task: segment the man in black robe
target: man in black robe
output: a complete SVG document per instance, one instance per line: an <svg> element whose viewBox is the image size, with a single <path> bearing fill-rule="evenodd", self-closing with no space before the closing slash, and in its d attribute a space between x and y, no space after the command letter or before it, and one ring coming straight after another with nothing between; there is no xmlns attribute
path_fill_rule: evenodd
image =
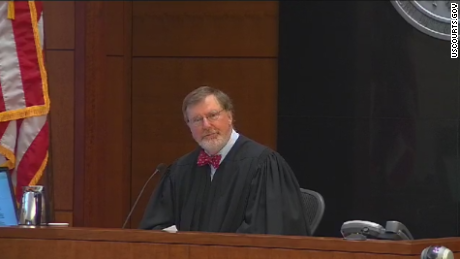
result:
<svg viewBox="0 0 460 259"><path fill-rule="evenodd" d="M284 159L276 152L236 132L233 127L233 106L229 97L221 91L210 87L201 87L188 94L184 100L182 110L193 137L200 147L175 161L164 174L147 207L139 228L149 230L159 230L175 225L178 231L193 231L239 233L290 235L310 235L305 209L296 177Z"/></svg>

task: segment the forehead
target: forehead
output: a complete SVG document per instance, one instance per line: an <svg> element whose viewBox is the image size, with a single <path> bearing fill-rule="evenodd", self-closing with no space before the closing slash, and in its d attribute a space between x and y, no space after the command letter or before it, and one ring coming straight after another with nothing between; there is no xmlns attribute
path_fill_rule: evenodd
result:
<svg viewBox="0 0 460 259"><path fill-rule="evenodd" d="M221 105L219 103L217 99L214 95L209 95L202 101L198 103L187 108L187 112L189 116L194 116L208 113L214 110L218 110L221 109Z"/></svg>

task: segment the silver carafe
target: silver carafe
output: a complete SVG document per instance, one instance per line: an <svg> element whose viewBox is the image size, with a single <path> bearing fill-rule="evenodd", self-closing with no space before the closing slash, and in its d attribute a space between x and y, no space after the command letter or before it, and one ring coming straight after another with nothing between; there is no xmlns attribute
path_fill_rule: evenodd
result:
<svg viewBox="0 0 460 259"><path fill-rule="evenodd" d="M20 209L19 222L20 225L36 225L34 226L42 225L48 223L47 220L46 200L44 186L23 186L23 192L22 201L20 205Z"/></svg>

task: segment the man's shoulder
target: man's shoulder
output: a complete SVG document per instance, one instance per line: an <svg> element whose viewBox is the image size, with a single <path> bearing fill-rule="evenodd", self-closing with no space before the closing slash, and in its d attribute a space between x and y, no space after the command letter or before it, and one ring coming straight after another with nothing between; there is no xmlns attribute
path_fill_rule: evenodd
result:
<svg viewBox="0 0 460 259"><path fill-rule="evenodd" d="M199 149L195 149L187 153L176 159L173 163L173 165L180 166L192 165L197 162L196 161L199 153Z"/></svg>
<svg viewBox="0 0 460 259"><path fill-rule="evenodd" d="M242 143L237 156L256 159L260 162L273 161L285 161L281 154L269 147L247 137L243 136Z"/></svg>
<svg viewBox="0 0 460 259"><path fill-rule="evenodd" d="M238 140L240 143L237 142L236 149L237 147L237 153L239 157L252 158L259 158L262 156L270 154L274 152L271 148L245 136L241 135L240 134L240 138Z"/></svg>

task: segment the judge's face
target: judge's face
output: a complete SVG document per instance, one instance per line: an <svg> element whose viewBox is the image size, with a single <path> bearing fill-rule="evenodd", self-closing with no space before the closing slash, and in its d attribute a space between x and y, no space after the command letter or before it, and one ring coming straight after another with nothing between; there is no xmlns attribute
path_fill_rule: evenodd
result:
<svg viewBox="0 0 460 259"><path fill-rule="evenodd" d="M232 116L231 112L225 111L223 109L214 95L209 95L201 102L193 106L187 108L188 125L195 141L206 151L211 154L215 154L221 150L229 140L232 130Z"/></svg>

